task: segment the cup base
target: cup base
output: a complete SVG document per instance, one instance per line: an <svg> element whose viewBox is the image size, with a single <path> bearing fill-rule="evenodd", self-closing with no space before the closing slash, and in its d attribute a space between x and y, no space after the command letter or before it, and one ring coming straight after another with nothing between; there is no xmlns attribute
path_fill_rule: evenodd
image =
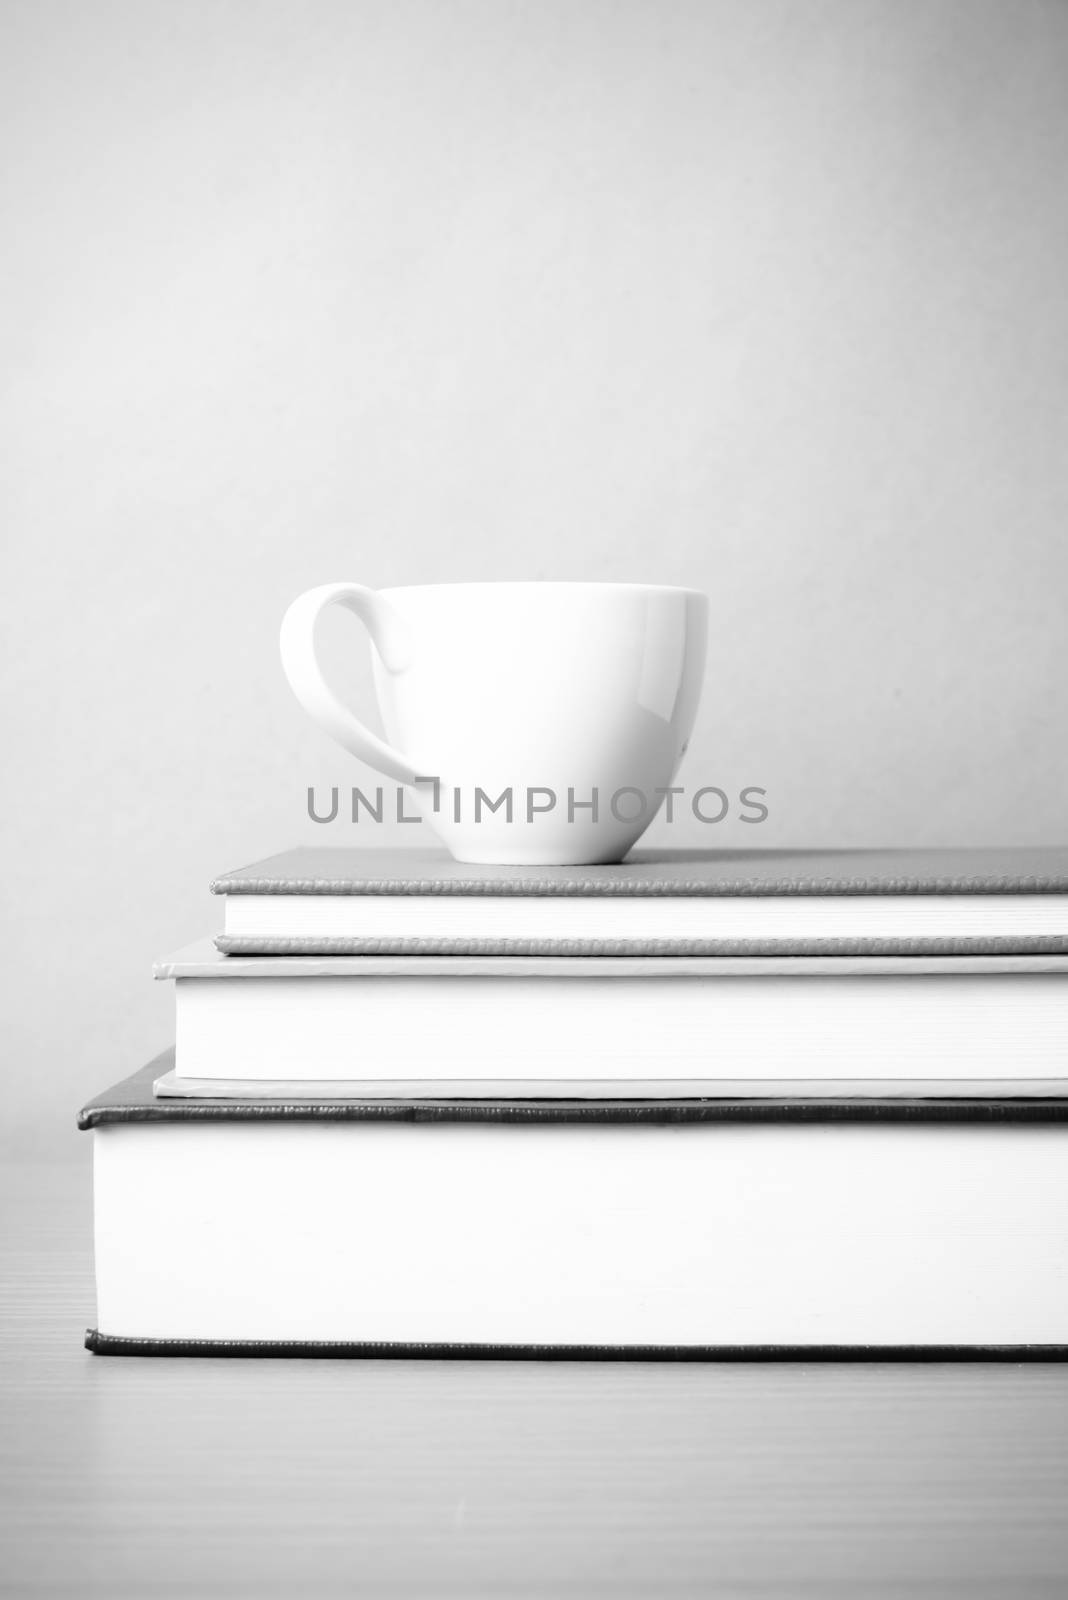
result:
<svg viewBox="0 0 1068 1600"><path fill-rule="evenodd" d="M592 853L588 850L571 853L551 850L495 851L491 849L483 851L473 848L450 848L450 853L454 860L462 864L526 867L558 866L565 867L618 864L623 860L626 851L620 853L618 849L609 849L602 853Z"/></svg>

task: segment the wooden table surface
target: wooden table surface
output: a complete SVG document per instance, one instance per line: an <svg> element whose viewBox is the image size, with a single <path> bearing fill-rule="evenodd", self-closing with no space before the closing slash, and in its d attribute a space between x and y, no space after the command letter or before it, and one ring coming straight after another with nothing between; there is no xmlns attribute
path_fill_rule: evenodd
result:
<svg viewBox="0 0 1068 1600"><path fill-rule="evenodd" d="M38 1596L270 1595L641 1596L1064 1596L1068 1589L1068 1366L755 1364L698 1366L100 1359L81 1350L82 1331L92 1320L88 1149L73 1167L8 1169L2 1181L2 1593ZM160 1243L182 1220L179 1195L172 1216L160 1219Z"/></svg>

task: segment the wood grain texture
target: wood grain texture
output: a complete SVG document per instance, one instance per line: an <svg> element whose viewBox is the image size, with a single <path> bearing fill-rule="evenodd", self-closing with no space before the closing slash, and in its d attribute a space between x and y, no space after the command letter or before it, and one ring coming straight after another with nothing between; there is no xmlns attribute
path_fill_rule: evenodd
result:
<svg viewBox="0 0 1068 1600"><path fill-rule="evenodd" d="M859 1596L1062 1596L1068 1586L1068 1369L1056 1366L693 1366L97 1359L81 1350L82 1330L94 1321L89 1250L89 1149L74 1167L12 1169L3 1176L2 1387L0 1592L9 1595L384 1595ZM160 1221L161 1248L181 1217L180 1195Z"/></svg>

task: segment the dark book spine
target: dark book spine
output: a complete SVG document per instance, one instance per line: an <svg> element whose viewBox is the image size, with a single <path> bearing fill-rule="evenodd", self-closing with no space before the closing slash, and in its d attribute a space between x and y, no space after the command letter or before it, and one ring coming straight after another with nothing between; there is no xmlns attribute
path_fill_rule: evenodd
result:
<svg viewBox="0 0 1068 1600"><path fill-rule="evenodd" d="M85 1348L97 1355L149 1357L196 1357L272 1359L406 1359L503 1361L678 1362L1060 1362L1068 1360L1068 1344L847 1345L568 1345L329 1341L305 1340L237 1340L140 1338L105 1334L92 1329L86 1331Z"/></svg>

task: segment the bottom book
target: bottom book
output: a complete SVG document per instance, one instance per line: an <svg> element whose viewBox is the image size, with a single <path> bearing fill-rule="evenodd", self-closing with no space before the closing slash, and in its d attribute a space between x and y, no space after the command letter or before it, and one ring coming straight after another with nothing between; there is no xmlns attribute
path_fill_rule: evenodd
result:
<svg viewBox="0 0 1068 1600"><path fill-rule="evenodd" d="M518 1102L159 1100L151 1088L164 1063L156 1062L85 1107L79 1125L93 1131L98 1312L86 1345L101 1354L161 1354L663 1358L864 1357L1063 1358L1068 1352L1068 1101L1034 1099L598 1101Z"/></svg>

